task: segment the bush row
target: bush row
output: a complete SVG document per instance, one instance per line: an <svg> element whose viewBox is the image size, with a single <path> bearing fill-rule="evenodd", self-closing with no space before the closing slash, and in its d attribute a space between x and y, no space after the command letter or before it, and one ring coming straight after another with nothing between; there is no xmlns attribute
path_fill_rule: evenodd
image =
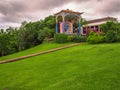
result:
<svg viewBox="0 0 120 90"><path fill-rule="evenodd" d="M120 39L119 35L116 35L118 34L114 31L110 30L105 34L104 35L93 32L91 32L87 39L87 42L93 44L102 43L107 42L105 43L110 43L117 42L118 41L119 43Z"/></svg>
<svg viewBox="0 0 120 90"><path fill-rule="evenodd" d="M101 43L105 42L105 36L99 35L98 33L92 32L91 32L87 39L87 42L91 44L94 44Z"/></svg>
<svg viewBox="0 0 120 90"><path fill-rule="evenodd" d="M120 43L120 35L116 35L118 34L114 31L110 30L105 34L104 35L102 34L96 33L94 32L90 32L90 33L87 38L87 36L69 36L65 34L57 34L54 36L54 40L56 43L60 43L73 42L79 43L82 42L86 42L86 41L91 44L95 44L107 42L105 43L111 43L119 41Z"/></svg>
<svg viewBox="0 0 120 90"><path fill-rule="evenodd" d="M54 41L57 43L61 43L74 42L78 43L82 42L86 42L87 38L84 36L69 36L65 34L56 34L54 37Z"/></svg>

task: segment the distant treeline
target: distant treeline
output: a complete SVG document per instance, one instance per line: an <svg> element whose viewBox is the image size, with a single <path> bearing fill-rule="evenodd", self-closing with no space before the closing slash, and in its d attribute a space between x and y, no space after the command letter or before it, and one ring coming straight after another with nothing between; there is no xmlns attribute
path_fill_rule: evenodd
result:
<svg viewBox="0 0 120 90"><path fill-rule="evenodd" d="M43 20L42 20L35 22L31 22L27 23L26 21L22 22L21 26L19 28L15 28L11 27L7 28L6 30L0 29L0 56L2 56L10 54L17 52L33 47L42 43L45 38L52 38L54 36L55 30L55 17L53 16L49 16L47 17Z"/></svg>

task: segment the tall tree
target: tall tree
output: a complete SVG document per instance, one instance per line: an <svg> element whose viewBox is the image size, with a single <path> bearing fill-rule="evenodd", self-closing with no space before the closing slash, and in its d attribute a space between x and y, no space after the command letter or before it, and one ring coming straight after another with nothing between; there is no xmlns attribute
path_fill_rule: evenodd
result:
<svg viewBox="0 0 120 90"><path fill-rule="evenodd" d="M8 46L9 44L9 39L7 34L6 33L2 33L1 35L0 33L0 55L3 56L5 55L9 48Z"/></svg>

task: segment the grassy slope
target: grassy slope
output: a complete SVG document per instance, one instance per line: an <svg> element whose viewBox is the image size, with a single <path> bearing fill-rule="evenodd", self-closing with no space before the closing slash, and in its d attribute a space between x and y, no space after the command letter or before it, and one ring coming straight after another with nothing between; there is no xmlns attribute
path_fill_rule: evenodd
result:
<svg viewBox="0 0 120 90"><path fill-rule="evenodd" d="M0 65L0 90L4 89L13 90L120 90L120 47L120 43L115 43L117 44L110 44L92 45L84 44L86 45L81 45L67 49L38 56L15 62L2 65Z"/></svg>
<svg viewBox="0 0 120 90"><path fill-rule="evenodd" d="M45 43L40 45L39 45L30 49L19 52L14 54L2 57L0 57L0 61L9 59L13 58L17 58L18 57L27 55L32 54L43 51L48 50L55 48L62 47L60 46L65 46L73 43L60 44L52 43Z"/></svg>

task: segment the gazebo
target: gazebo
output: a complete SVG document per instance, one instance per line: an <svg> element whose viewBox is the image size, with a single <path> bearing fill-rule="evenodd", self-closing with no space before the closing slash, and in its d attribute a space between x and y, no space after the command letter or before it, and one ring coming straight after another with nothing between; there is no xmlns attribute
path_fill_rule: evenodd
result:
<svg viewBox="0 0 120 90"><path fill-rule="evenodd" d="M56 18L56 33L63 33L67 34L72 35L76 34L81 35L81 22L80 24L81 18L81 14L83 14L83 12L76 12L68 9L66 10L62 10L59 12L55 14ZM77 33L72 32L74 31L74 23L77 19L78 26L77 29ZM60 22L59 23L59 18L62 17L62 21ZM65 19L68 18L70 19Z"/></svg>

